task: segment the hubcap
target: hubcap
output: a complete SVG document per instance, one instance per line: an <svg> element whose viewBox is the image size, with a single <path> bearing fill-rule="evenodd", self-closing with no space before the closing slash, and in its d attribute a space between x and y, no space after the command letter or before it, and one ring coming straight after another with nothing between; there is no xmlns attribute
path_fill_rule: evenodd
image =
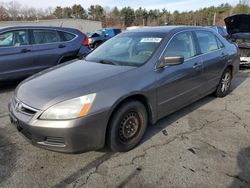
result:
<svg viewBox="0 0 250 188"><path fill-rule="evenodd" d="M130 112L125 114L121 121L119 129L119 136L122 142L127 142L134 138L138 133L141 126L141 123L139 115L137 112Z"/></svg>
<svg viewBox="0 0 250 188"><path fill-rule="evenodd" d="M226 72L228 73L225 73L222 79L221 84L221 91L224 93L225 92L229 89L231 80L231 76L230 73Z"/></svg>

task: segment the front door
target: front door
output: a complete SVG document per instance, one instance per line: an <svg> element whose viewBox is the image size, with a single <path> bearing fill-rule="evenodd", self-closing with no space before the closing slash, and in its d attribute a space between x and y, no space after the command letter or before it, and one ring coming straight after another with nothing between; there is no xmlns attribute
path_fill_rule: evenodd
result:
<svg viewBox="0 0 250 188"><path fill-rule="evenodd" d="M183 56L184 58L184 63L179 65L168 66L160 70L156 70L158 86L157 90L158 106L158 112L159 118L163 117L168 114L177 110L183 106L188 104L194 100L199 96L200 92L200 87L202 84L202 80L203 64L201 56L197 56L197 49L192 32L183 32L176 35L172 38L163 54L162 58L166 57Z"/></svg>
<svg viewBox="0 0 250 188"><path fill-rule="evenodd" d="M29 44L29 39L27 30L17 30L13 31L8 31L1 34L0 35L0 77L5 78L10 78L22 76L27 75L29 74L29 70L32 69L33 63L33 59L31 49L32 51L32 48Z"/></svg>

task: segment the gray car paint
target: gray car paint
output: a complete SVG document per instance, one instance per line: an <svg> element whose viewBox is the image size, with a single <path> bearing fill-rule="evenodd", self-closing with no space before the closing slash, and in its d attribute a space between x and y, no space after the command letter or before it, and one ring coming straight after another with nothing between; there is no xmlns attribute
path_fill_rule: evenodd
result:
<svg viewBox="0 0 250 188"><path fill-rule="evenodd" d="M54 147L46 147L49 149L66 152L82 151L104 147L105 141L105 137L109 119L117 106L123 101L130 97L141 96L145 101L150 117L150 121L154 123L161 118L215 91L224 70L229 66L233 66L233 75L238 72L239 60L236 46L228 42L221 36L213 32L221 41L225 47L210 53L197 55L196 57L186 60L183 64L175 66L168 66L163 69L157 69L155 65L160 61L162 53L173 36L177 33L189 31L192 32L199 30L212 31L199 27L156 27L129 31L130 33L145 32L154 32L165 37L160 45L148 62L139 67L107 65L94 62L87 62L83 60L77 62L65 64L45 71L23 81L18 87L15 92L15 96L24 103L39 110L37 114L29 119L19 116L16 111L11 110L11 115L22 121L30 127L43 128L42 132L46 131L48 124L53 126L56 122L57 126L67 129L69 127L81 127L81 125L85 125L86 119L94 119L99 126L97 137L94 130L88 131L90 138L92 135L92 147L81 147L72 149L72 147L61 149ZM97 93L96 99L87 116L79 119L66 121L44 121L38 119L42 112L49 107L61 101L91 93ZM87 131L80 128L78 131ZM105 114L104 116L99 114Z"/></svg>

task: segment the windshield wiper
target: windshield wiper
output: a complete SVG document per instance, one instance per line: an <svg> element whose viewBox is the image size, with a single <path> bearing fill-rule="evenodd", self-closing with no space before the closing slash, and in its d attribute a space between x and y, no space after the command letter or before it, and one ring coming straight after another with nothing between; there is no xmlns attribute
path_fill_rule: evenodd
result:
<svg viewBox="0 0 250 188"><path fill-rule="evenodd" d="M105 64L118 65L114 62L109 60L100 60L99 63Z"/></svg>

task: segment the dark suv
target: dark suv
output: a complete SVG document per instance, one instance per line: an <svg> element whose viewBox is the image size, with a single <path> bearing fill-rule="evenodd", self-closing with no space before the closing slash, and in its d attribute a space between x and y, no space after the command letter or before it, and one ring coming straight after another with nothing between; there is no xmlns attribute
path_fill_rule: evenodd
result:
<svg viewBox="0 0 250 188"><path fill-rule="evenodd" d="M104 29L100 29L95 31L95 32L88 35L89 39L89 44L91 48L95 48L97 47L104 42L109 39L115 36L120 33L121 33L121 29L113 28L106 28Z"/></svg>
<svg viewBox="0 0 250 188"><path fill-rule="evenodd" d="M0 29L0 81L21 78L31 75L45 69L75 58L79 56L84 56L88 54L90 50L88 44L88 39L86 35L75 29L58 27L40 27L36 26L34 27L28 26L30 27L12 27L4 28Z"/></svg>

